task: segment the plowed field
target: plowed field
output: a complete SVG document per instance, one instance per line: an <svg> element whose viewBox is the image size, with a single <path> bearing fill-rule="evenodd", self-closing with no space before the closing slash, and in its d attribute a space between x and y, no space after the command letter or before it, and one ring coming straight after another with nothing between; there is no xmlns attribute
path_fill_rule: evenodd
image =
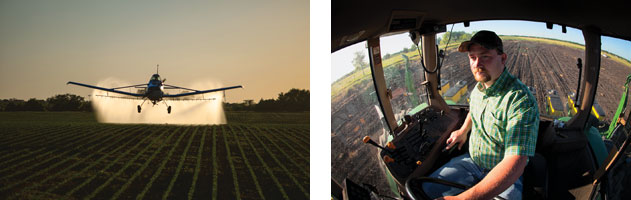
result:
<svg viewBox="0 0 631 200"><path fill-rule="evenodd" d="M571 92L575 92L577 88L578 76L577 58L581 58L584 63L584 50L570 47L540 42L520 40L504 40L504 46L508 57L506 62L507 70L512 74L519 78L524 84L535 88L536 92L536 97L539 104L540 111L545 111L545 103L544 98L548 90L556 90L561 98L564 106L567 102L567 94ZM596 99L606 113L606 118L610 119L616 110L623 90L623 86L627 75L631 73L631 66L617 62L610 57L601 57L601 67L597 91ZM448 60L443 68L443 77L448 77L448 72L452 75L450 79L457 80L466 80L470 89L476 84L475 80L470 72L467 54L450 51L448 55Z"/></svg>
<svg viewBox="0 0 631 200"><path fill-rule="evenodd" d="M229 125L200 126L136 125L101 124L94 122L92 115L88 113L0 113L0 183L0 199L309 199L309 113L227 113Z"/></svg>

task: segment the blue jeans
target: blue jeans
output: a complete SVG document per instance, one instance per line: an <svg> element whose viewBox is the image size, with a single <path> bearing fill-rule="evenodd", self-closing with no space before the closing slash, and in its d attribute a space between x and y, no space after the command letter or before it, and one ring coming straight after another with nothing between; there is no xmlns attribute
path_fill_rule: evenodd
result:
<svg viewBox="0 0 631 200"><path fill-rule="evenodd" d="M483 179L489 172L489 170L480 167L475 164L470 157L469 153L467 153L453 158L446 164L431 174L429 177L441 179L466 185L471 187ZM426 194L432 199L444 196L452 196L460 194L463 190L435 183L424 183L422 187ZM498 196L510 200L522 198L522 192L523 184L522 186L523 175L516 182Z"/></svg>

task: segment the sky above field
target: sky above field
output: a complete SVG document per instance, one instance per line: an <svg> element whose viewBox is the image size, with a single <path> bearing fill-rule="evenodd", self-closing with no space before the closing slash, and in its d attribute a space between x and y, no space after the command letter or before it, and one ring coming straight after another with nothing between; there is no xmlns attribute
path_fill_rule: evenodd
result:
<svg viewBox="0 0 631 200"><path fill-rule="evenodd" d="M463 23L454 24L453 31L464 31L470 33L474 31L485 30L491 30L495 32L499 35L512 35L533 36L558 39L577 43L584 44L584 39L581 31L577 29L569 27L567 29L567 33L562 33L560 26L555 25L552 30L546 28L546 24L541 22L515 21L489 21L471 22L469 27L464 27ZM354 57L354 53L358 51L366 51L365 47L365 43L359 43L333 53L331 57L332 66L331 73L331 83L346 74L352 71L354 68L351 62ZM610 37L601 37L602 49L620 56L631 61L631 42ZM412 43L407 33L382 38L382 44L389 43L381 48L382 54L398 52L405 47L410 47ZM447 25L447 31L451 31L452 25ZM438 34L436 37L441 38L443 34ZM366 63L368 61L366 56Z"/></svg>
<svg viewBox="0 0 631 200"><path fill-rule="evenodd" d="M292 88L309 89L309 1L304 0L296 1L285 0L268 2L254 1L189 1L185 3L146 1L10 1L0 1L0 99L16 98L21 99L35 98L42 99L58 94L71 93L86 97L93 90L65 84L69 80L93 85L106 79L112 79L131 84L147 83L151 75L156 73L156 65L160 64L160 76L167 79L166 83L185 87L208 82L212 85L223 86L243 85L244 89L226 91L226 101L231 102L241 102L246 99L256 100L274 98Z"/></svg>

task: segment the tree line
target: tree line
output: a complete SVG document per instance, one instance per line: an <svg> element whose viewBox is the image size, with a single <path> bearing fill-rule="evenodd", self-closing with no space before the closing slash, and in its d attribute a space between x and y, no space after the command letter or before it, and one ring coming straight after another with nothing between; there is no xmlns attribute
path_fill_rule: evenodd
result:
<svg viewBox="0 0 631 200"><path fill-rule="evenodd" d="M310 94L309 90L291 88L288 92L284 93L281 92L276 99L265 99L261 98L257 104L252 100L246 100L242 103L225 103L224 108L229 111L240 111L277 112L302 112L309 111L310 107Z"/></svg>
<svg viewBox="0 0 631 200"><path fill-rule="evenodd" d="M13 98L11 99L4 99L0 100L0 111L88 111L92 111L91 102L84 99L84 97L72 94L58 94L45 100L35 99L37 98L32 98L27 101Z"/></svg>
<svg viewBox="0 0 631 200"><path fill-rule="evenodd" d="M84 111L89 112L93 111L91 101L87 101L84 97L72 94L59 94L44 100L33 98L27 100L13 99L4 99L0 100L0 111L58 111ZM246 100L242 103L224 103L224 109L231 111L248 111L271 112L300 112L309 111L310 106L309 95L310 97L309 90L297 89L294 88L285 93L280 93L277 99L260 99L258 103L256 103L252 100Z"/></svg>
<svg viewBox="0 0 631 200"><path fill-rule="evenodd" d="M470 40L471 38L478 31L474 31L471 33L467 33L463 31L457 31L455 32L447 32L444 34L443 34L442 38L438 40L438 43L441 45L446 45L448 41L449 43L450 44L459 44L464 41ZM448 37L452 36L451 37L451 38Z"/></svg>

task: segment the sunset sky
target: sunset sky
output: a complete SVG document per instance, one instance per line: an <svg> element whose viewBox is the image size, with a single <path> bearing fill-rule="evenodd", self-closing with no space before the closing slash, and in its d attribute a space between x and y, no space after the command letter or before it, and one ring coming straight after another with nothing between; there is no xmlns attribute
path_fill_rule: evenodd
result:
<svg viewBox="0 0 631 200"><path fill-rule="evenodd" d="M93 85L108 78L113 78L132 84L146 83L155 70L156 64L160 64L160 75L167 80L167 84L189 87L197 82L218 82L221 86L243 85L244 89L226 91L227 102L241 102L245 99L277 98L278 94L292 88L309 89L309 1L303 0L298 1L286 0L269 2L251 1L187 1L186 3L143 1L4 1L0 3L0 99L16 98L25 100L32 98L44 99L56 94L71 93L86 97L93 90L65 84L69 80Z"/></svg>

